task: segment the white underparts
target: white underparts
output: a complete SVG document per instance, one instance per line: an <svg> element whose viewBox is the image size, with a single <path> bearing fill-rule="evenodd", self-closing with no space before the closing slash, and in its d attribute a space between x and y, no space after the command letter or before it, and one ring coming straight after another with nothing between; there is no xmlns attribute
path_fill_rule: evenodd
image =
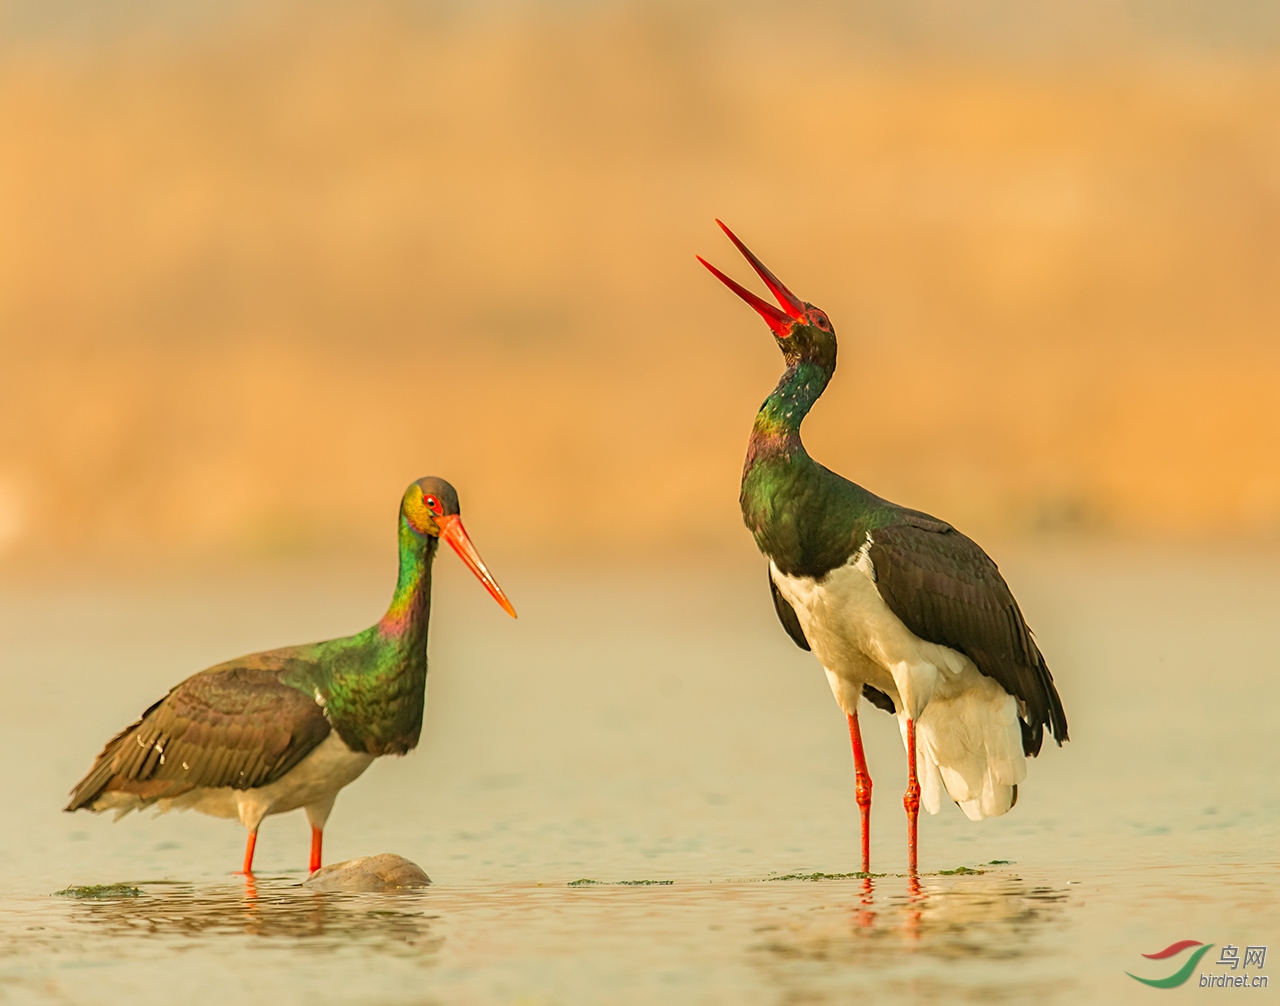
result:
<svg viewBox="0 0 1280 1006"><path fill-rule="evenodd" d="M810 578L786 576L771 564L771 575L780 593L791 604L813 652L825 670L835 698L845 714L856 713L864 684L869 684L894 699L905 747L907 717L917 725L917 769L921 786L921 804L932 814L939 810L943 788L972 820L1002 814L1012 806L1015 786L1025 778L1026 768L1015 700L993 679L983 675L967 657L951 648L919 639L890 609L877 590L869 540L847 564L831 572L821 583Z"/></svg>
<svg viewBox="0 0 1280 1006"><path fill-rule="evenodd" d="M173 798L156 800L155 805L159 812L192 809L211 816L238 819L248 830L255 830L266 816L304 808L312 825L322 827L329 816L338 792L361 775L375 759L372 755L350 751L336 731L331 731L324 740L283 777L262 787L240 790L229 787L198 788ZM93 811L115 809L117 817L150 804L133 794L116 791L102 794L93 804Z"/></svg>

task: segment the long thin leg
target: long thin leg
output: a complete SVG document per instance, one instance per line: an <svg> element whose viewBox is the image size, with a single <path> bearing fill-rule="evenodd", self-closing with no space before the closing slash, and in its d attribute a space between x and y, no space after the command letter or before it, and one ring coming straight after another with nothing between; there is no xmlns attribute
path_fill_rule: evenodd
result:
<svg viewBox="0 0 1280 1006"><path fill-rule="evenodd" d="M256 842L257 833L257 829L249 830L247 840L242 872L248 876L252 876L252 866Z"/></svg>
<svg viewBox="0 0 1280 1006"><path fill-rule="evenodd" d="M309 867L309 872L313 873L321 868L322 860L322 849L323 829L312 825L311 832L311 845Z"/></svg>
<svg viewBox="0 0 1280 1006"><path fill-rule="evenodd" d="M322 866L322 851L323 829L333 808L337 793L336 791L315 802L306 805L305 810L311 829L312 837L309 864L309 870L312 874Z"/></svg>
<svg viewBox="0 0 1280 1006"><path fill-rule="evenodd" d="M904 796L904 805L908 819L908 843L909 873L913 878L918 872L917 841L918 831L917 827L920 796L920 788L917 776L916 745L915 724L913 720L907 719L907 741L909 765L907 790Z"/></svg>
<svg viewBox="0 0 1280 1006"><path fill-rule="evenodd" d="M869 823L872 794L872 781L867 768L857 713L856 711L847 717L855 763L856 785L856 798L860 813L861 825L861 847L862 855L861 872L870 873L869 850Z"/></svg>

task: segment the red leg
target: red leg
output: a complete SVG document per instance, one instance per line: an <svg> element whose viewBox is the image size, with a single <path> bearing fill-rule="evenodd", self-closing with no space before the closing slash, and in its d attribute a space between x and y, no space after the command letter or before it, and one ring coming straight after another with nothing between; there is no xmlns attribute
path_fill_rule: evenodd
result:
<svg viewBox="0 0 1280 1006"><path fill-rule="evenodd" d="M856 784L856 798L860 813L862 858L861 872L870 873L869 856L869 821L872 793L872 782L867 768L857 713L848 715L849 730L855 762Z"/></svg>
<svg viewBox="0 0 1280 1006"><path fill-rule="evenodd" d="M907 789L903 799L908 819L908 842L909 874L913 877L918 874L917 843L917 830L920 790L917 775L915 722L908 718L907 723L907 741L909 764Z"/></svg>
<svg viewBox="0 0 1280 1006"><path fill-rule="evenodd" d="M322 848L323 830L313 825L311 829L311 845L309 867L311 874L320 869L322 861Z"/></svg>
<svg viewBox="0 0 1280 1006"><path fill-rule="evenodd" d="M249 831L248 835L242 872L247 876L252 876L252 865L256 842L257 832L256 829Z"/></svg>

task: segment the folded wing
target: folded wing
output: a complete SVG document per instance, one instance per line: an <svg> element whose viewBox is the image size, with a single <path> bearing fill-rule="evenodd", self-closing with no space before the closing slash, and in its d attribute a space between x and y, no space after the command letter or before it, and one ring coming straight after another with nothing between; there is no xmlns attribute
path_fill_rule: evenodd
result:
<svg viewBox="0 0 1280 1006"><path fill-rule="evenodd" d="M198 787L254 788L277 780L291 769L327 736L331 728L315 698L280 682L275 670L232 666L198 674L179 684L163 699L147 709L139 719L109 741L84 779L73 790L67 811L90 807L103 795L114 792L133 794L145 805L159 799L172 798Z"/></svg>
<svg viewBox="0 0 1280 1006"><path fill-rule="evenodd" d="M1050 672L1012 594L994 562L978 545L943 521L911 511L903 511L893 522L872 531L869 555L875 571L877 588L890 609L917 637L958 650L1018 701L1025 754L1034 756L1040 749L1045 725L1060 745L1067 737L1067 720Z"/></svg>

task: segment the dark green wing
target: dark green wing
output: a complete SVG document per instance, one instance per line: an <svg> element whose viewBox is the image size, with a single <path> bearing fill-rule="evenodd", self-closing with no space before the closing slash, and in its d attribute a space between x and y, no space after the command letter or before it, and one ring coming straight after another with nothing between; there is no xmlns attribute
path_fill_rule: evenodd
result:
<svg viewBox="0 0 1280 1006"><path fill-rule="evenodd" d="M66 811L89 807L105 792L133 793L145 802L176 796L197 787L227 787L247 789L265 785L282 777L326 737L331 729L314 697L279 682L276 669L233 667L200 673L183 682L143 713L142 717L109 741L85 778L75 787Z"/></svg>
<svg viewBox="0 0 1280 1006"><path fill-rule="evenodd" d="M811 648L804 634L794 610L786 599L781 595L772 577L772 569L768 570L769 584L775 610L782 625L788 634L801 649L809 651Z"/></svg>
<svg viewBox="0 0 1280 1006"><path fill-rule="evenodd" d="M951 647L971 658L980 671L996 681L1019 702L1025 753L1038 754L1046 724L1059 744L1067 739L1067 720L1051 674L1013 596L995 564L978 545L946 523L913 511L899 511L890 522L871 531L870 555L879 592L894 614L919 638Z"/></svg>

